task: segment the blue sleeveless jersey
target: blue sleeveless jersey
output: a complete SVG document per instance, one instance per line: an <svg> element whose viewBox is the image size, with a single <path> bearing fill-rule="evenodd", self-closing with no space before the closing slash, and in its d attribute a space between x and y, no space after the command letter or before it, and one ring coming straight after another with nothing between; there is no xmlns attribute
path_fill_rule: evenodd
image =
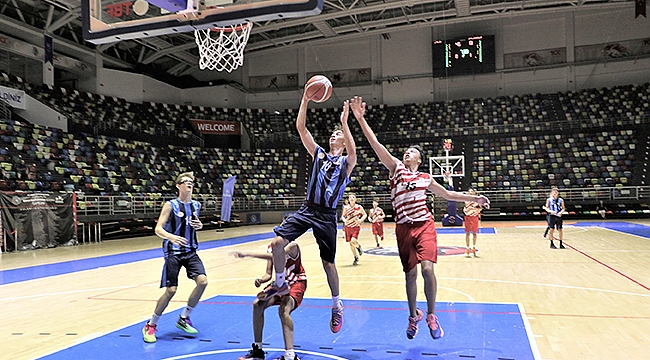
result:
<svg viewBox="0 0 650 360"><path fill-rule="evenodd" d="M556 201L553 197L549 197L547 201L549 209L557 214L558 213L562 210L562 202L563 202L562 198L558 197Z"/></svg>
<svg viewBox="0 0 650 360"><path fill-rule="evenodd" d="M314 155L314 159L307 188L307 201L312 204L328 208L335 209L338 202L343 196L346 186L351 181L347 174L347 156L332 156L325 152L323 148L317 145Z"/></svg>
<svg viewBox="0 0 650 360"><path fill-rule="evenodd" d="M167 239L163 239L163 249L166 257L169 254L179 254L194 251L198 248L198 242L195 229L190 226L190 221L194 215L197 219L199 215L200 203L192 199L190 203L183 203L178 199L174 199L169 201L171 205L171 212L167 222L164 226L165 230L175 235L181 236L187 239L187 246L179 246L174 244Z"/></svg>

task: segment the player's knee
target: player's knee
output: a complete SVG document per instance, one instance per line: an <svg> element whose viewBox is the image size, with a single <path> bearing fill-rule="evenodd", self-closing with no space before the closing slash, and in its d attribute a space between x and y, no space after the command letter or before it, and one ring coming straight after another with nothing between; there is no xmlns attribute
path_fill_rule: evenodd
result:
<svg viewBox="0 0 650 360"><path fill-rule="evenodd" d="M166 294L171 297L174 296L177 290L177 286L170 286L166 288Z"/></svg>
<svg viewBox="0 0 650 360"><path fill-rule="evenodd" d="M274 249L279 248L284 248L287 244L288 246L289 241L280 236L276 235L273 240L272 242L272 246Z"/></svg>
<svg viewBox="0 0 650 360"><path fill-rule="evenodd" d="M208 284L208 280L206 275L200 275L196 277L195 282L196 280L196 285L200 287L206 287Z"/></svg>

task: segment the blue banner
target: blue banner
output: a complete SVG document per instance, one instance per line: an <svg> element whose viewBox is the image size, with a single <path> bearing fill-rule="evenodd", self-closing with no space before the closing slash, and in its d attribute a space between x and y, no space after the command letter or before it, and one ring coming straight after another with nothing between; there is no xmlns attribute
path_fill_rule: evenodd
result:
<svg viewBox="0 0 650 360"><path fill-rule="evenodd" d="M232 199L234 192L234 188L236 180L236 176L232 175L225 181L223 186L222 201L221 217L221 221L229 222L231 215Z"/></svg>

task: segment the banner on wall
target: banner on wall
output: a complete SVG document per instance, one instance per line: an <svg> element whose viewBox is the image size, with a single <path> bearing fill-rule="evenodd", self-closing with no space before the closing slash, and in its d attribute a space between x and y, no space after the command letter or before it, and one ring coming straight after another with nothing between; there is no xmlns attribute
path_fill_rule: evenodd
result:
<svg viewBox="0 0 650 360"><path fill-rule="evenodd" d="M589 45L575 47L575 58L576 62L606 59L613 59L637 56L644 56L650 54L650 38L645 38L608 43L604 43Z"/></svg>
<svg viewBox="0 0 650 360"><path fill-rule="evenodd" d="M43 84L53 86L54 84L54 63L53 38L45 33L44 36L44 48L43 71Z"/></svg>
<svg viewBox="0 0 650 360"><path fill-rule="evenodd" d="M232 203L232 199L234 192L234 188L236 180L236 176L231 174L226 180L223 185L222 196L221 221L230 222L231 214Z"/></svg>
<svg viewBox="0 0 650 360"><path fill-rule="evenodd" d="M539 50L531 52L524 52L504 54L504 69L532 67L566 63L566 48L556 48L554 49Z"/></svg>
<svg viewBox="0 0 650 360"><path fill-rule="evenodd" d="M76 244L77 240L75 228L76 223L75 210L76 204L72 193L24 193L0 192L0 210L2 219L0 223L0 227L5 239L5 247L8 251L17 250L25 250Z"/></svg>
<svg viewBox="0 0 650 360"><path fill-rule="evenodd" d="M203 134L216 135L241 135L241 123L232 121L220 121L206 120L190 119L191 123Z"/></svg>
<svg viewBox="0 0 650 360"><path fill-rule="evenodd" d="M13 108L25 110L26 108L26 97L24 91L6 87L0 85L0 97L9 103Z"/></svg>
<svg viewBox="0 0 650 360"><path fill-rule="evenodd" d="M352 69L332 71L326 71L325 74L321 72L313 72L307 73L307 80L313 76L318 75L323 75L327 76L330 80L333 85L353 84L358 83L367 83L372 81L371 72L371 68L362 68L358 69Z"/></svg>
<svg viewBox="0 0 650 360"><path fill-rule="evenodd" d="M252 89L294 89L298 87L298 74L296 73L294 74L283 74L277 75L257 76L253 76L249 77L249 87Z"/></svg>

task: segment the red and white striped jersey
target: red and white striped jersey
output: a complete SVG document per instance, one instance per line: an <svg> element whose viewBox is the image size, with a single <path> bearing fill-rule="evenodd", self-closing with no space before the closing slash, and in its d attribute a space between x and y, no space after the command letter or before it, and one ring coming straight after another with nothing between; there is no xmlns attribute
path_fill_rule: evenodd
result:
<svg viewBox="0 0 650 360"><path fill-rule="evenodd" d="M301 259L301 252L300 247L296 244L298 254L295 258L291 257L289 253L285 251L285 278L289 286L293 284L298 281L305 280L307 279L306 275ZM267 250L268 253L272 253L272 245L268 245Z"/></svg>
<svg viewBox="0 0 650 360"><path fill-rule="evenodd" d="M392 177L390 178L391 198L391 202L394 209L395 222L398 224L426 221L433 217L426 204L426 190L431 183L432 179L430 174L417 171L413 172L406 168L402 162L399 162Z"/></svg>
<svg viewBox="0 0 650 360"><path fill-rule="evenodd" d="M374 208L369 211L369 217L372 223L377 222L383 222L383 217L385 216L384 212L382 208L378 206L379 207Z"/></svg>
<svg viewBox="0 0 650 360"><path fill-rule="evenodd" d="M345 216L345 226L348 227L358 227L361 225L353 225L355 224L359 224L353 221L355 217L359 219L363 216L362 213L362 206L356 203L354 207L348 205L348 206L344 207L343 212Z"/></svg>
<svg viewBox="0 0 650 360"><path fill-rule="evenodd" d="M472 202L465 202L464 210L463 210L465 215L468 216L480 216L481 211L483 207L476 202L470 201Z"/></svg>

